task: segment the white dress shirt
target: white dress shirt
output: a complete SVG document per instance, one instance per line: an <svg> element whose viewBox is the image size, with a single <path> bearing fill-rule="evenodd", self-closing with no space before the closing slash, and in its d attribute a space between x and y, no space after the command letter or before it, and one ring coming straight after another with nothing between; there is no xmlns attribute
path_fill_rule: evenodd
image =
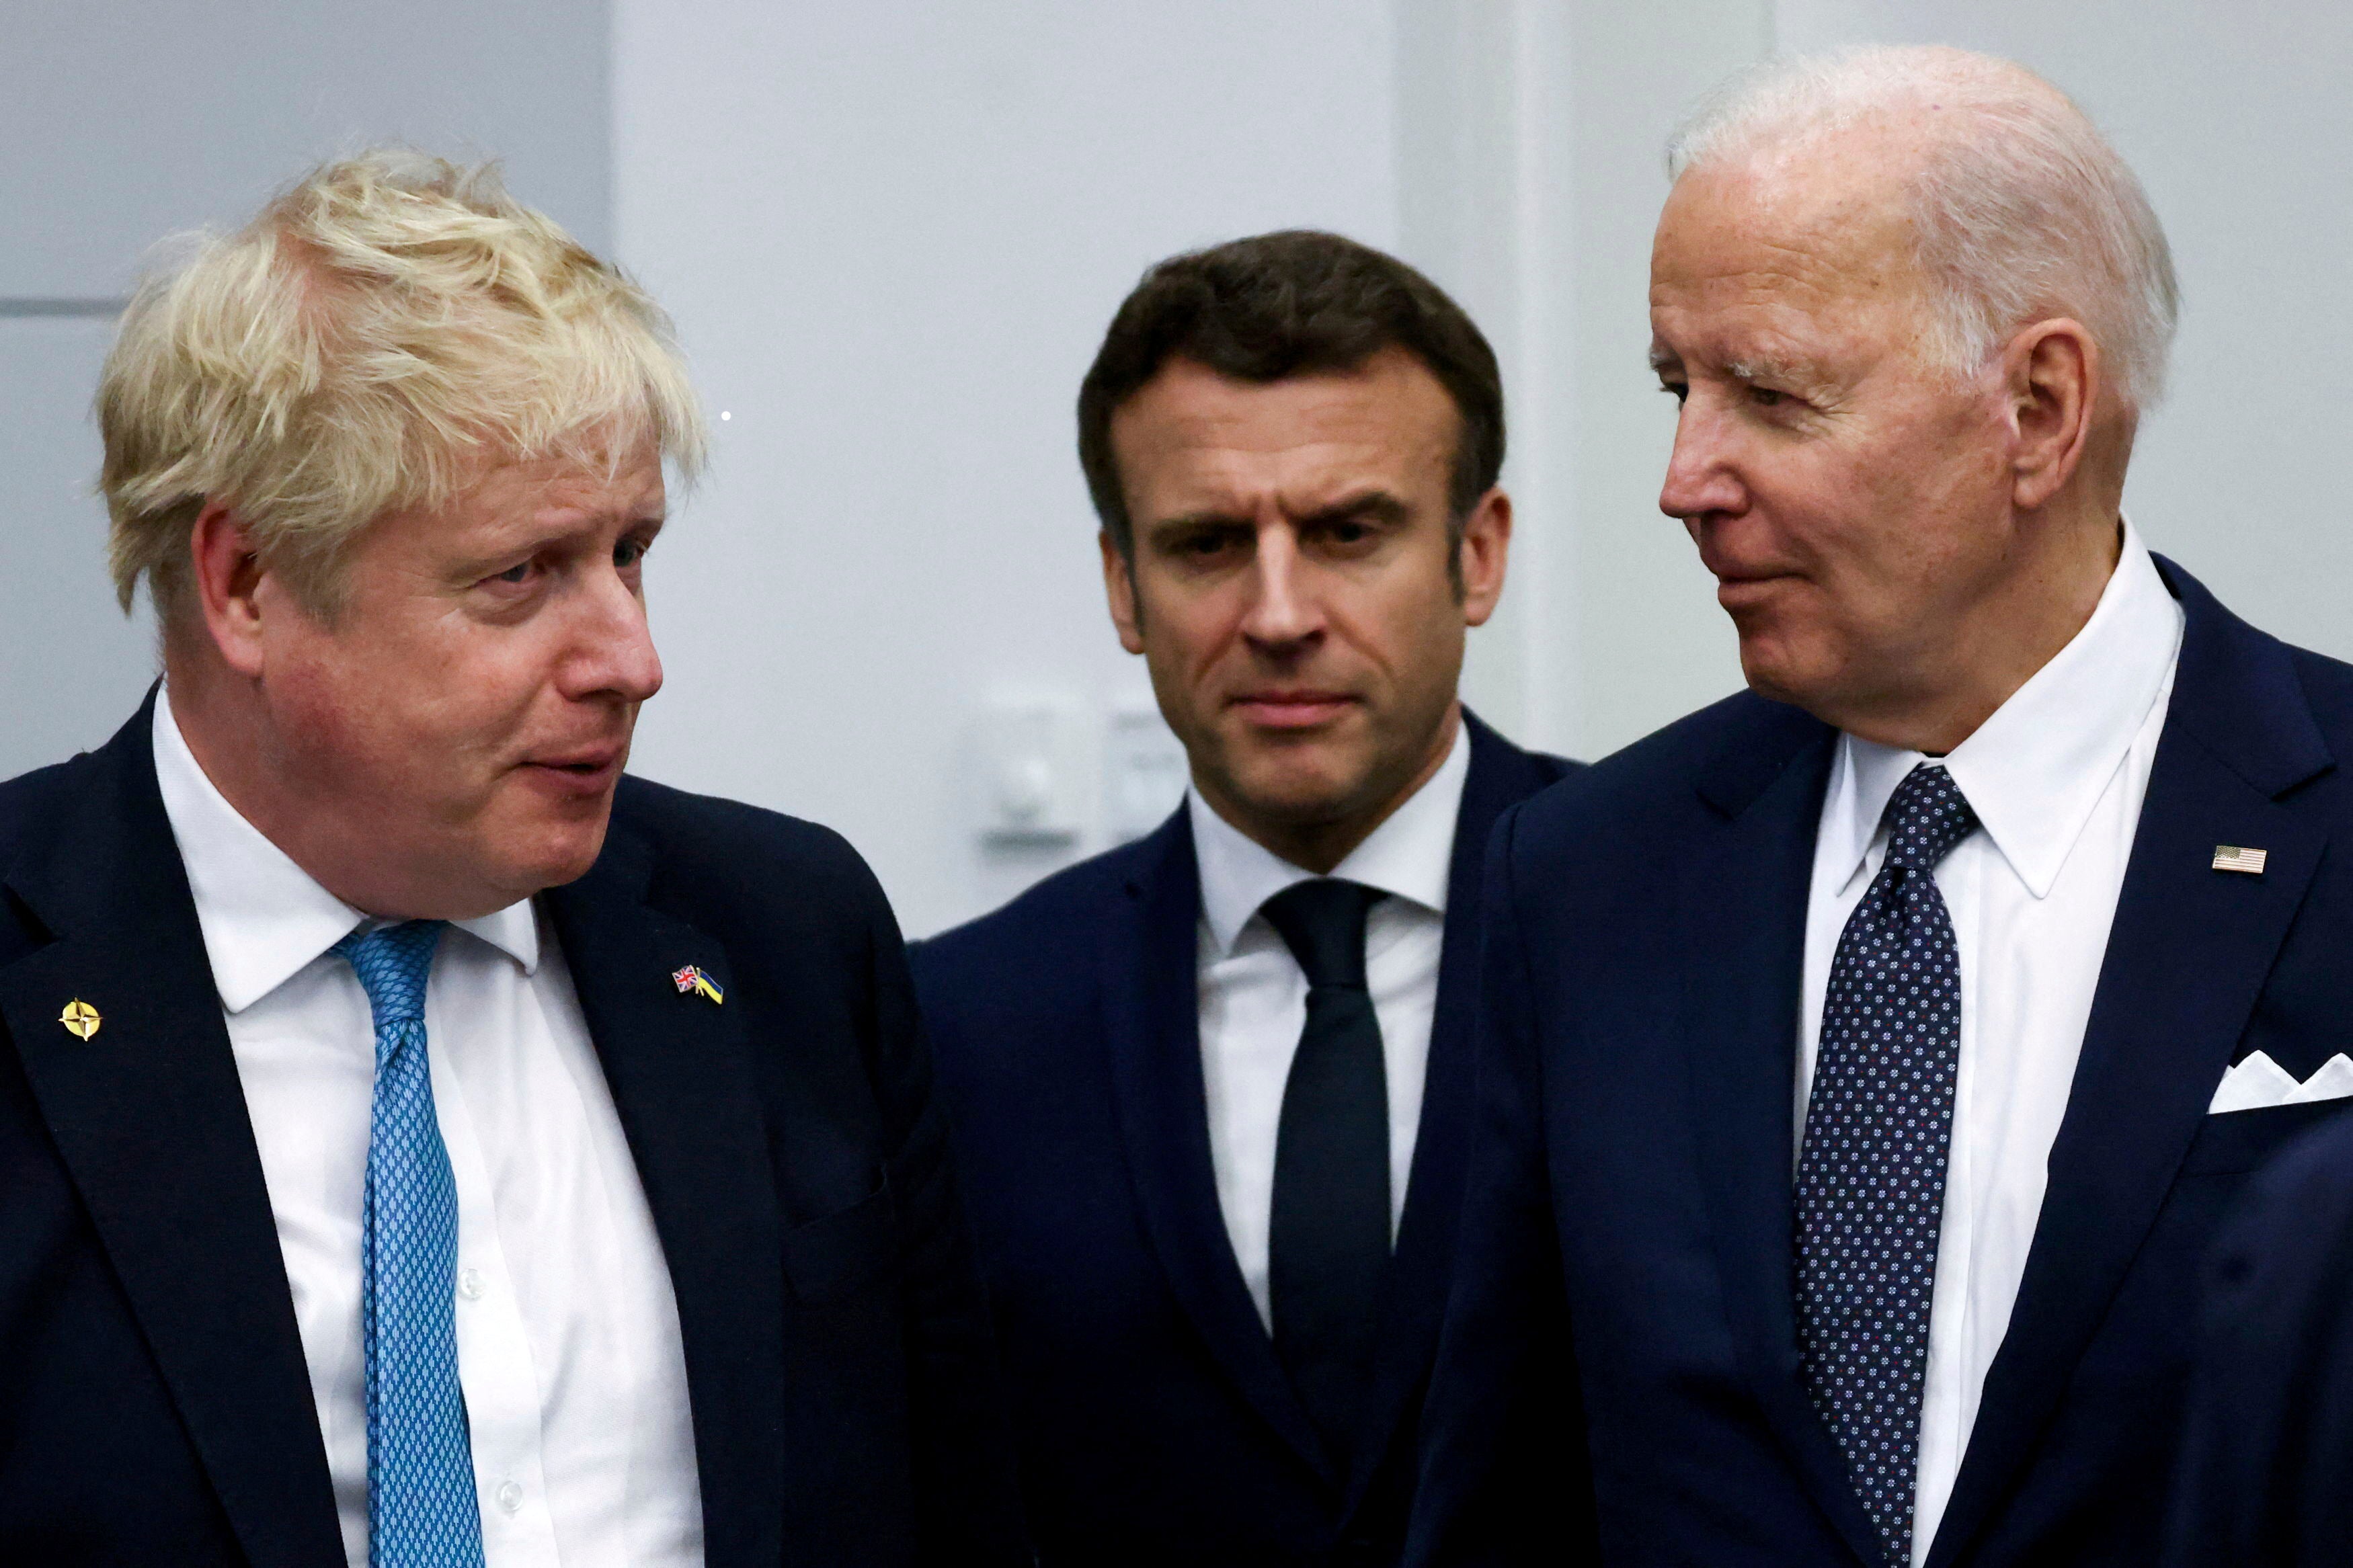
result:
<svg viewBox="0 0 2353 1568"><path fill-rule="evenodd" d="M488 1568L695 1568L702 1562L700 1495L676 1304L649 1211L561 952L527 900L445 931L428 977L426 1013L432 1091L455 1182L459 1219L456 1331ZM348 962L329 950L368 917L338 900L237 812L202 772L163 696L154 707L153 748L164 804L187 872L265 1176L352 1568L368 1563L369 1511L360 1299L363 1202L375 1065L370 1004Z"/></svg>
<svg viewBox="0 0 2353 1568"><path fill-rule="evenodd" d="M2184 619L2136 531L2125 524L2120 561L2087 625L1943 763L1982 825L1948 854L1934 874L1955 926L1961 989L1961 1030L1946 1193L1934 1286L1915 1497L1914 1563L1926 1558L1973 1428L1986 1375L2008 1329L2045 1191L2048 1162L2066 1106L2172 685ZM1820 820L1809 902L1796 1097L1800 1146L1829 977L1841 930L1879 869L1886 843L1879 820L1896 786L1924 756L1841 735Z"/></svg>
<svg viewBox="0 0 2353 1568"><path fill-rule="evenodd" d="M1223 1216L1235 1254L1262 1321L1270 1325L1269 1236L1279 1119L1288 1074L1305 1021L1307 983L1303 971L1260 910L1269 898L1314 875L1274 855L1225 821L1193 790L1187 798L1203 899L1198 946L1198 1023L1211 1154ZM1403 1208L1419 1117L1435 1004L1455 831L1471 749L1458 721L1455 740L1440 767L1330 873L1390 894L1371 906L1366 921L1366 980L1383 1041L1389 1125L1392 1238Z"/></svg>

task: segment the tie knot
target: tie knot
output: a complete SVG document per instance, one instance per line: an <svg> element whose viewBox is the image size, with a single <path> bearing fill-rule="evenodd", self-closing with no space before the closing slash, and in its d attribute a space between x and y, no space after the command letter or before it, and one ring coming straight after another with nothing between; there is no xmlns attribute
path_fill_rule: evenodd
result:
<svg viewBox="0 0 2353 1568"><path fill-rule="evenodd" d="M356 931L339 942L332 950L349 960L369 1000L374 1022L379 1032L393 1024L423 1021L427 973L446 921L419 920L385 926L363 933Z"/></svg>
<svg viewBox="0 0 2353 1568"><path fill-rule="evenodd" d="M1323 878L1300 882L1268 900L1261 910L1295 957L1312 988L1328 986L1366 987L1366 924L1370 907L1385 896L1380 890L1344 879Z"/></svg>
<svg viewBox="0 0 2353 1568"><path fill-rule="evenodd" d="M1916 870L1932 870L1950 850L1979 826L1978 816L1943 765L1925 763L1916 766L1900 784L1887 805L1882 821L1888 834L1887 862Z"/></svg>

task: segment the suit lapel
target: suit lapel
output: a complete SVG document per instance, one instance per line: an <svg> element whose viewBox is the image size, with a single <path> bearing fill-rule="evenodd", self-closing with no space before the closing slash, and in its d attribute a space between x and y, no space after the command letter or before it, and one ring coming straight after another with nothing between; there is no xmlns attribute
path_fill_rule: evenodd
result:
<svg viewBox="0 0 2353 1568"><path fill-rule="evenodd" d="M688 1382L710 1568L750 1568L782 1557L787 1475L779 1415L786 1406L784 1292L776 1194L743 1027L748 999L734 991L723 948L716 940L647 902L652 851L617 823L604 855L586 878L543 896L636 1163L664 1253L678 1311ZM693 963L718 983L724 1003L677 988L672 973Z"/></svg>
<svg viewBox="0 0 2353 1568"><path fill-rule="evenodd" d="M1115 1106L1128 1153L1128 1166L1145 1228L1173 1292L1215 1359L1251 1406L1303 1458L1336 1489L1341 1481L1288 1383L1242 1277L1223 1223L1210 1153L1198 1036L1197 952L1200 887L1188 817L1182 808L1141 847L1143 865L1102 932L1103 994Z"/></svg>
<svg viewBox="0 0 2353 1568"><path fill-rule="evenodd" d="M342 1561L343 1550L332 1491L266 1183L191 893L155 781L151 742L153 693L139 713L98 755L78 763L89 779L63 823L8 873L7 883L55 940L0 971L0 1010L34 1096L239 1543L255 1568ZM85 1041L61 1026L59 1012L77 998L99 1009L100 1031Z"/></svg>
<svg viewBox="0 0 2353 1568"><path fill-rule="evenodd" d="M1420 1112L1406 1199L1389 1274L1370 1412L1351 1478L1350 1507L1372 1481L1428 1373L1445 1305L1468 1155L1474 1066L1482 874L1490 830L1505 809L1558 779L1558 766L1520 751L1465 710L1462 718L1471 756L1454 835L1439 974Z"/></svg>
<svg viewBox="0 0 2353 1568"><path fill-rule="evenodd" d="M1877 1540L1854 1495L1845 1464L1801 1385L1794 1303L1793 1180L1797 1132L1794 1097L1804 937L1813 853L1836 732L1795 710L1752 700L1750 720L1702 776L1699 792L1718 816L1684 866L1680 893L1686 971L1682 989L1698 1155L1730 1325L1748 1384L1818 1502L1863 1562L1879 1561Z"/></svg>
<svg viewBox="0 0 2353 1568"><path fill-rule="evenodd" d="M2051 1157L2048 1188L2007 1334L1988 1375L1978 1416L1928 1563L1951 1563L2016 1479L2162 1205L2321 858L2327 836L2276 798L2333 765L2283 646L2232 617L2192 578L2161 559L2159 566L2188 616L2174 692L2154 764L2066 1111ZM2260 878L2213 872L2209 861L2219 844L2263 847L2269 858Z"/></svg>

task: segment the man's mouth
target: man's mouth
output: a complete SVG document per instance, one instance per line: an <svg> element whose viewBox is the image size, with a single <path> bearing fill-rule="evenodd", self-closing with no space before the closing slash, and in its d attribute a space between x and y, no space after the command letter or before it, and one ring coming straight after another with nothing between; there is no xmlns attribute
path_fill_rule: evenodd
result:
<svg viewBox="0 0 2353 1568"><path fill-rule="evenodd" d="M1241 710L1253 722L1266 728L1289 729L1308 728L1329 721L1356 700L1351 695L1323 689L1271 689L1248 692L1231 699L1231 705Z"/></svg>
<svg viewBox="0 0 2353 1568"><path fill-rule="evenodd" d="M627 752L624 746L615 743L550 752L529 757L520 766L525 771L564 789L592 792L605 788L619 772Z"/></svg>

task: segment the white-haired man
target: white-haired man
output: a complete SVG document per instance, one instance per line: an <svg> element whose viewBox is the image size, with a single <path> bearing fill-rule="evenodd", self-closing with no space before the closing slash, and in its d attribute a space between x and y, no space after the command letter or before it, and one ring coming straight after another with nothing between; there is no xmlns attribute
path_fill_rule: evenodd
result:
<svg viewBox="0 0 2353 1568"><path fill-rule="evenodd" d="M892 917L858 857L821 828L622 777L637 710L661 682L644 614L643 560L665 517L665 468L693 472L702 426L663 316L644 294L480 173L407 154L372 154L323 167L133 300L99 394L114 568L125 605L143 579L159 612L164 681L105 748L0 787L0 1555L17 1562L478 1568L1024 1562L993 1405L987 1331Z"/></svg>
<svg viewBox="0 0 2353 1568"><path fill-rule="evenodd" d="M2353 831L2353 788L2331 759L2353 745L2353 669L2288 647L2234 619L2182 570L2151 555L2118 509L2137 421L2159 392L2175 300L2164 237L2129 170L2063 95L2021 68L1951 49L1897 49L1775 66L1738 85L1681 136L1652 256L1652 360L1680 414L1661 507L1689 530L1736 626L1749 690L1679 722L1502 821L1491 853L1481 1087L1485 1136L1428 1421L1418 1554L1434 1563L1586 1550L1612 1563L2123 1565L2153 1562L2179 1439L2200 1262L2215 1215L2242 1174L2291 1133L2348 1103L2316 1100L2353 1007L2353 868L2322 846Z"/></svg>

